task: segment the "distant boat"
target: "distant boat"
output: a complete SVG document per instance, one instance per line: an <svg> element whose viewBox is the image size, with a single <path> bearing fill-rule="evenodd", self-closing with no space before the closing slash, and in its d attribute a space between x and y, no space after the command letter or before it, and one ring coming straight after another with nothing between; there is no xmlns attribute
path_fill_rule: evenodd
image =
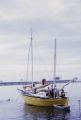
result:
<svg viewBox="0 0 81 120"><path fill-rule="evenodd" d="M24 86L22 90L20 90L26 104L38 106L44 106L42 107L47 106L52 106L57 105L68 106L68 104L69 98L65 96L65 94L64 92L62 96L61 93L59 96L59 92L62 92L58 90L56 84L56 38L55 41L55 47L54 52L55 50L54 57L54 77L53 84L47 84L45 79L42 80L42 84L39 86L34 86L33 77L33 50L32 37L32 33L31 35L31 44L32 60L32 85L30 86ZM50 87L52 87L51 91L50 88Z"/></svg>

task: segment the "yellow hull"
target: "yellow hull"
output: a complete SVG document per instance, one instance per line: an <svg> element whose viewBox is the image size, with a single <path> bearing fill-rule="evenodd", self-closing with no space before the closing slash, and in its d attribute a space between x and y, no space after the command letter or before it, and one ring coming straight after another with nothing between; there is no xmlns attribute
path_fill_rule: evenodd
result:
<svg viewBox="0 0 81 120"><path fill-rule="evenodd" d="M68 105L68 103L69 99L67 98L42 98L31 96L23 95L24 100L26 104L38 106L47 106L60 105L66 105L64 106Z"/></svg>

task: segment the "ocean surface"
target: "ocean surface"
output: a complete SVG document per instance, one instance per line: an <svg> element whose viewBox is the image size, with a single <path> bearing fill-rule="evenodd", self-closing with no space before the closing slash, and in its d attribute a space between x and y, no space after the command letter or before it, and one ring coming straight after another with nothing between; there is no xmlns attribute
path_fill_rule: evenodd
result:
<svg viewBox="0 0 81 120"><path fill-rule="evenodd" d="M66 94L69 96L70 112L60 111L62 110L56 110L52 107L42 107L30 106L25 104L22 97L19 92L18 90L17 92L17 87L20 87L18 86L3 86L5 87L0 86L0 120L81 120L81 83L72 83L70 84L66 87L65 88ZM60 86L58 83L57 86L60 87L63 85L61 82ZM10 100L10 101L8 100L9 98Z"/></svg>

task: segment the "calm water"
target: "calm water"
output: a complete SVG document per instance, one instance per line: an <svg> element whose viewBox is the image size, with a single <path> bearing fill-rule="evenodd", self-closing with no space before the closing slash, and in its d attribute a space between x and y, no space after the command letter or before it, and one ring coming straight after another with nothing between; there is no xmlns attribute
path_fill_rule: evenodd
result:
<svg viewBox="0 0 81 120"><path fill-rule="evenodd" d="M81 83L72 83L66 87L65 90L69 92L68 93L70 100L71 111L70 112L58 111L53 109L55 108L51 107L43 107L45 108L32 106L25 105L23 100L21 96L20 95L17 90L17 86L7 87L9 86L5 87L0 87L0 120L81 120L81 104L79 104L78 100L81 100ZM6 101L9 97L11 100L12 101Z"/></svg>

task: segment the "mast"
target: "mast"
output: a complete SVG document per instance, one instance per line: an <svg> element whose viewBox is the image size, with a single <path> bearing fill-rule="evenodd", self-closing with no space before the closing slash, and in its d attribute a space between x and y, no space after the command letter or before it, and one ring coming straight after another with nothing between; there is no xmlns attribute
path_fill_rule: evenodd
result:
<svg viewBox="0 0 81 120"><path fill-rule="evenodd" d="M56 39L54 39L54 75L53 82L55 88L56 86Z"/></svg>
<svg viewBox="0 0 81 120"><path fill-rule="evenodd" d="M32 33L32 28L31 30L31 58L32 66L31 64L32 76L32 88L33 86L33 46Z"/></svg>

